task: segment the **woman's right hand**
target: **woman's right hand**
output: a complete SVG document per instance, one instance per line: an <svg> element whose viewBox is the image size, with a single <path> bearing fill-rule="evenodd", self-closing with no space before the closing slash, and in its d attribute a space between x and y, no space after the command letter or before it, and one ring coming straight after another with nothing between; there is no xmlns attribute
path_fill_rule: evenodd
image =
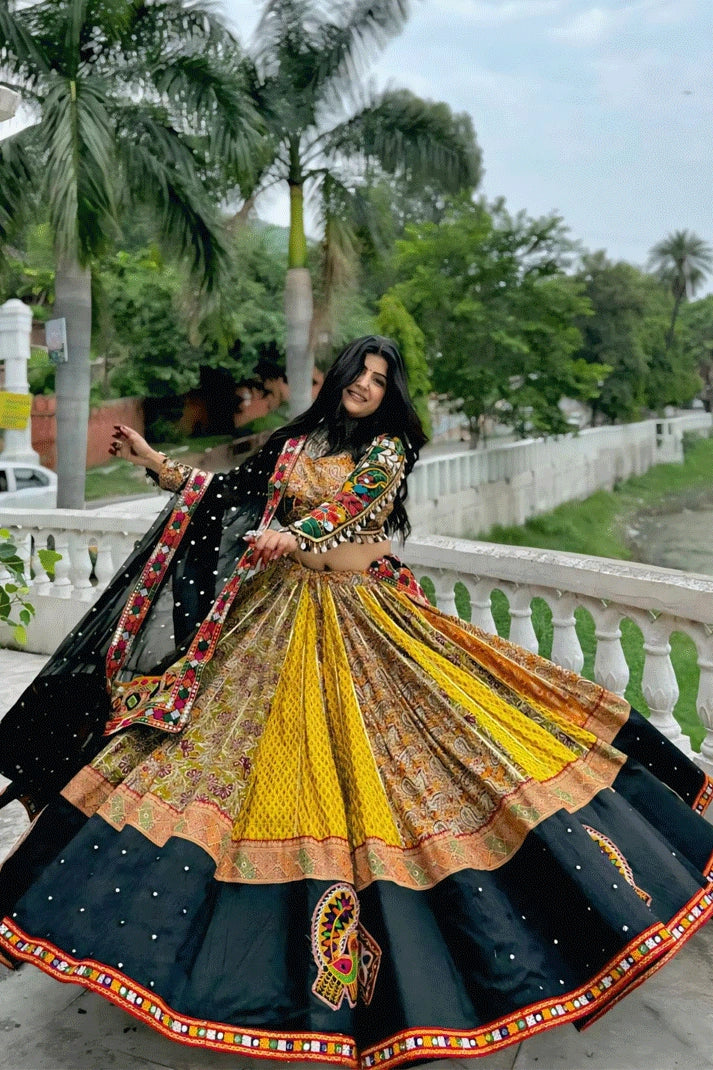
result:
<svg viewBox="0 0 713 1070"><path fill-rule="evenodd" d="M153 449L139 433L127 425L114 425L113 437L108 451L112 456L121 458L133 464L148 468L156 472L159 471L165 459L165 455Z"/></svg>

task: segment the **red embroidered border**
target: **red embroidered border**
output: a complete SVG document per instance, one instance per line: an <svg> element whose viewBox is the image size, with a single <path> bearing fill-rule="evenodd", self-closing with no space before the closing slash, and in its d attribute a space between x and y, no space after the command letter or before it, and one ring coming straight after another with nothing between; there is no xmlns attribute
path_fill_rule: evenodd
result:
<svg viewBox="0 0 713 1070"><path fill-rule="evenodd" d="M15 958L33 963L56 980L80 984L98 993L171 1039L191 1046L243 1053L258 1058L331 1062L340 1065L368 1070L376 1066L397 1066L415 1059L480 1057L522 1041L549 1028L586 1017L588 1026L665 962L713 915L713 890L701 890L674 917L668 926L655 924L632 940L591 982L563 996L560 1000L544 1000L472 1031L422 1027L406 1030L363 1052L359 1058L353 1038L319 1033L287 1033L230 1026L177 1014L149 990L137 985L119 971L90 960L75 960L47 942L34 941L7 918L0 923L0 945Z"/></svg>
<svg viewBox="0 0 713 1070"><path fill-rule="evenodd" d="M182 493L157 543L131 593L121 614L106 656L106 681L110 683L125 661L134 640L153 602L172 559L183 537L197 506L201 500L212 478L212 474L196 471L192 474L189 484Z"/></svg>
<svg viewBox="0 0 713 1070"><path fill-rule="evenodd" d="M139 719L121 714L108 722L104 734L109 736L130 724L145 723L170 733L179 733L186 724L198 691L203 670L213 656L225 621L243 581L253 566L255 551L251 545L241 556L230 578L220 592L209 613L200 626L176 674L176 680L165 700L153 707L146 708ZM274 516L305 439L305 437L288 439L269 481L273 493L266 505L259 529L266 528ZM120 620L131 610L132 602L131 598ZM148 605L139 619L143 620L148 609Z"/></svg>
<svg viewBox="0 0 713 1070"><path fill-rule="evenodd" d="M713 800L713 778L706 774L704 782L702 787L693 803L691 808L696 812L700 814L704 814Z"/></svg>

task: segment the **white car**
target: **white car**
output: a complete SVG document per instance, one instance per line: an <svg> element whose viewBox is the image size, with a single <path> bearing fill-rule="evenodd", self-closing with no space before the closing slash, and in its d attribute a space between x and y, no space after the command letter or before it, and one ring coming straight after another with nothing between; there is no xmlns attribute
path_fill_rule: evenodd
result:
<svg viewBox="0 0 713 1070"><path fill-rule="evenodd" d="M0 457L0 515L4 508L35 508L52 509L56 508L57 492L57 476L52 470L40 465L22 462L4 461Z"/></svg>

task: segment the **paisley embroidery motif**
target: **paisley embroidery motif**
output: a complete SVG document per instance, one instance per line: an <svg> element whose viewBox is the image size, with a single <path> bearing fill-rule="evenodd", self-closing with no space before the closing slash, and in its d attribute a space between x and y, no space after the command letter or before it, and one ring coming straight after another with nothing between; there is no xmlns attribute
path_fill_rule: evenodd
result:
<svg viewBox="0 0 713 1070"><path fill-rule="evenodd" d="M647 906L651 906L652 899L648 893L636 885L631 868L623 854L609 838L588 825L583 825L585 830L603 853L611 862L622 877L628 883Z"/></svg>
<svg viewBox="0 0 713 1070"><path fill-rule="evenodd" d="M340 1008L345 996L350 1007L356 1007L358 993L367 1005L372 998L382 952L376 942L359 923L359 903L354 888L347 884L339 883L331 886L321 897L314 911L312 925L312 941L313 955L318 968L318 974L312 988L315 995L335 1011Z"/></svg>

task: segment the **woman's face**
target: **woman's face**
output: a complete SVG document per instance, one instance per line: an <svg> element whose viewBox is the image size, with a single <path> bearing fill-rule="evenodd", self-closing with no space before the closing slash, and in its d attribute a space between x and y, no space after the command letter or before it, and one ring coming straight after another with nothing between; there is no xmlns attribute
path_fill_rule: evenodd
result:
<svg viewBox="0 0 713 1070"><path fill-rule="evenodd" d="M357 376L342 392L342 405L349 416L356 419L368 416L377 410L384 398L387 387L388 365L386 359L375 354L366 354L363 367Z"/></svg>

